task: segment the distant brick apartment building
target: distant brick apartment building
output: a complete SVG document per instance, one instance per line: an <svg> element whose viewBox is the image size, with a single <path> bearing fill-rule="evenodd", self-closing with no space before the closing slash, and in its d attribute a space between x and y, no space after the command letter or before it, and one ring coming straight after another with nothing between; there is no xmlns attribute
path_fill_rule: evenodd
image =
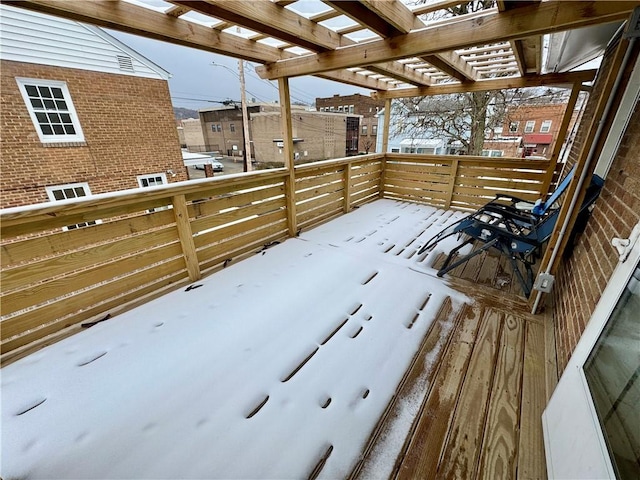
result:
<svg viewBox="0 0 640 480"><path fill-rule="evenodd" d="M292 123L294 134L294 159L300 162L307 162L341 157L358 154L357 142L349 141L349 126L356 124L356 135L360 117L343 113L339 115L307 110L301 106L292 105ZM244 141L241 109L234 105L199 110L199 120L182 120L182 128L187 148L191 152L218 152L226 156L243 157ZM249 133L253 160L260 162L283 162L282 125L280 115L280 105L273 103L256 103L247 105L249 120Z"/></svg>
<svg viewBox="0 0 640 480"><path fill-rule="evenodd" d="M227 105L225 106L199 110L199 116L201 133L204 144L200 149L193 143L198 141L195 124L189 126L193 131L192 135L188 142L189 151L215 151L224 155L244 157L244 142L242 110L239 105ZM246 105L250 121L253 115L262 112L280 112L279 104L257 103ZM252 125L249 121L249 137L253 139ZM251 156L255 159L255 152L252 148Z"/></svg>
<svg viewBox="0 0 640 480"><path fill-rule="evenodd" d="M77 197L106 192L154 185L187 179L182 160L167 82L169 74L97 27L1 5L0 53L1 98L0 115L2 161L0 171L2 208Z"/></svg>
<svg viewBox="0 0 640 480"><path fill-rule="evenodd" d="M551 103L549 104L524 104L508 108L502 128L495 132L493 136L485 141L484 148L486 154L490 156L524 157L531 156L537 156L549 158L554 147L567 103ZM574 115L572 122L576 120Z"/></svg>
<svg viewBox="0 0 640 480"><path fill-rule="evenodd" d="M331 112L355 115L360 116L358 125L356 126L357 136L357 152L373 153L376 149L376 143L378 123L377 113L384 108L384 101L376 100L368 96L357 94L344 96L336 95L331 97L321 98L315 98L316 108L319 112Z"/></svg>
<svg viewBox="0 0 640 480"><path fill-rule="evenodd" d="M349 143L347 139L348 131L347 125L356 117L345 115L340 115L302 110L292 110L293 147L294 161L300 163L345 157L350 154L348 147ZM282 131L280 112L263 112L252 115L250 123L253 137L253 143L257 159L262 161L279 162L284 162Z"/></svg>

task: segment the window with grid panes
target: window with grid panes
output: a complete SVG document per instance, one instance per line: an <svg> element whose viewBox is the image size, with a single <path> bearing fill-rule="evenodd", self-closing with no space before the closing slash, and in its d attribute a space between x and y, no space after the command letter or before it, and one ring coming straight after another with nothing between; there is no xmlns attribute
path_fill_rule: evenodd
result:
<svg viewBox="0 0 640 480"><path fill-rule="evenodd" d="M18 78L17 80L21 93L40 139L43 143L84 142L84 136L67 87L66 82Z"/></svg>

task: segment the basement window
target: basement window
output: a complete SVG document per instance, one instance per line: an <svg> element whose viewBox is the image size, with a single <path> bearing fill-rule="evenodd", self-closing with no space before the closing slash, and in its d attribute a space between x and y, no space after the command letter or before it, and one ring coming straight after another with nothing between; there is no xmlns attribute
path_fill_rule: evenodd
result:
<svg viewBox="0 0 640 480"><path fill-rule="evenodd" d="M20 90L35 128L42 143L53 143L84 142L84 136L69 92L65 82L36 79L16 78Z"/></svg>
<svg viewBox="0 0 640 480"><path fill-rule="evenodd" d="M137 176L138 183L140 187L144 188L164 185L167 184L167 178L165 173L160 173L156 174L143 175ZM159 207L153 208L146 210L151 213L168 209L170 206L163 206Z"/></svg>
<svg viewBox="0 0 640 480"><path fill-rule="evenodd" d="M76 183L45 187L48 196L51 201L61 201L71 199L87 197L91 195L91 192L88 183L83 182L81 183ZM94 221L89 221L63 227L63 230L66 231L98 224L102 222L99 219Z"/></svg>

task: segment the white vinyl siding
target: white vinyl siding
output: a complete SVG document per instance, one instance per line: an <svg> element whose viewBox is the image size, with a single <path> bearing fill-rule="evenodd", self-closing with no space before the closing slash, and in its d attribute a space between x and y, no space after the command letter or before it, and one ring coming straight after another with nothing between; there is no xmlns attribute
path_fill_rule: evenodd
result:
<svg viewBox="0 0 640 480"><path fill-rule="evenodd" d="M65 82L38 79L16 78L17 82L25 104L41 142L46 143L83 142L84 136L69 92Z"/></svg>
<svg viewBox="0 0 640 480"><path fill-rule="evenodd" d="M168 80L169 74L107 33L97 27L1 4L2 28L0 30L0 58L5 60L128 75Z"/></svg>

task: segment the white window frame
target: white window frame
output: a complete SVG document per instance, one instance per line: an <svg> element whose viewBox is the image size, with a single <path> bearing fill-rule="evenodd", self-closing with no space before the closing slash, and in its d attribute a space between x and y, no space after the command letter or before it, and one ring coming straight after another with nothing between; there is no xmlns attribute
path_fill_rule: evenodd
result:
<svg viewBox="0 0 640 480"><path fill-rule="evenodd" d="M551 129L552 121L553 120L544 120L541 124L540 129L540 133L549 133Z"/></svg>
<svg viewBox="0 0 640 480"><path fill-rule="evenodd" d="M46 193L50 201L57 202L82 198L86 198L92 195L88 182L79 182L75 183L50 186L45 186ZM55 191L70 189L82 188L85 194L86 195L79 197L71 197L60 200L55 198ZM78 224L62 227L63 231L86 227L102 223L103 222L99 219L91 221L83 222Z"/></svg>
<svg viewBox="0 0 640 480"><path fill-rule="evenodd" d="M48 144L85 142L84 134L68 88L66 82L54 80L32 79L30 78L16 77L16 81L26 106L35 129L41 142ZM36 109L32 106L30 97L26 89L27 85L33 85L37 86L62 89L63 99L67 106L67 110L63 112L70 116L72 125L75 130L76 134L63 134L45 135L42 131L36 113L58 113L58 110Z"/></svg>
<svg viewBox="0 0 640 480"><path fill-rule="evenodd" d="M509 133L517 133L519 129L519 121L510 121L508 129ZM513 125L513 129L512 127Z"/></svg>
<svg viewBox="0 0 640 480"><path fill-rule="evenodd" d="M526 122L524 130L524 133L533 133L535 129L535 120L531 120Z"/></svg>
<svg viewBox="0 0 640 480"><path fill-rule="evenodd" d="M136 177L140 188L149 188L161 186L166 186L168 183L166 173L162 172L160 173L140 175ZM154 183L156 177L160 177L162 180L162 184L148 185L143 185L143 180L154 179ZM152 213L158 211L166 210L173 207L170 205L165 206L157 207L147 210L148 213Z"/></svg>
<svg viewBox="0 0 640 480"><path fill-rule="evenodd" d="M164 185L168 185L166 173L162 172L162 173L147 174L143 175L139 175L136 177L139 185L142 188L147 188L155 186ZM148 186L143 185L143 180L153 179L154 183L156 177L161 177L163 183L156 185L146 185Z"/></svg>

